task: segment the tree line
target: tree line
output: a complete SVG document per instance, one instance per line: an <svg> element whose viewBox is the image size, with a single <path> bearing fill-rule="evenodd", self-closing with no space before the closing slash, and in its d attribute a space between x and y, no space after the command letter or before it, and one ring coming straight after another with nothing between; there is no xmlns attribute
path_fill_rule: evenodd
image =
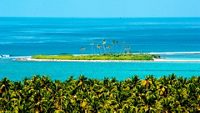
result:
<svg viewBox="0 0 200 113"><path fill-rule="evenodd" d="M50 113L54 112L61 113L80 113L78 112L87 113L98 113L103 112L120 113L127 113L131 112L140 113L169 113L173 112L180 113L196 113L200 112L200 76L194 76L189 78L179 77L173 74L168 76L163 76L159 78L152 76L148 76L144 79L140 79L138 76L134 76L125 80L119 81L114 78L104 78L103 80L91 79L81 75L79 78L75 79L71 77L64 81L56 80L52 80L46 76L34 76L30 79L26 78L21 81L12 81L6 78L0 79L0 112L4 112L8 113L12 112L21 113L31 112L40 113Z"/></svg>
<svg viewBox="0 0 200 113"><path fill-rule="evenodd" d="M131 47L128 45L127 45L123 47L121 46L124 45L117 40L109 40L103 39L103 40L96 42L92 41L94 42L90 43L90 47L92 48L87 48L83 46L81 47L80 48L80 52L83 53L88 49L91 49L93 54L112 54L127 53L131 53L132 51Z"/></svg>

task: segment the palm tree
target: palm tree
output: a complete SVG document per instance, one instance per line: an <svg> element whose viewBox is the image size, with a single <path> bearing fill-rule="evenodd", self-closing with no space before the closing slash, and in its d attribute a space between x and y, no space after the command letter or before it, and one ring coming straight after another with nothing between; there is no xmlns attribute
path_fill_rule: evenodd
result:
<svg viewBox="0 0 200 113"><path fill-rule="evenodd" d="M113 53L117 52L116 49L117 49L116 46L118 43L118 41L116 40L112 40L113 49Z"/></svg>
<svg viewBox="0 0 200 113"><path fill-rule="evenodd" d="M111 50L111 46L109 44L108 46L107 44L106 49L108 49L108 53L111 53L110 48Z"/></svg>
<svg viewBox="0 0 200 113"><path fill-rule="evenodd" d="M102 42L104 53L105 55L106 53L106 43L107 43L105 39L103 39Z"/></svg>
<svg viewBox="0 0 200 113"><path fill-rule="evenodd" d="M124 50L125 55L126 54L130 54L131 52L131 48L129 47L125 47Z"/></svg>
<svg viewBox="0 0 200 113"><path fill-rule="evenodd" d="M82 54L86 49L85 47L81 47L80 50Z"/></svg>
<svg viewBox="0 0 200 113"><path fill-rule="evenodd" d="M97 48L99 52L99 54L101 54L100 49L101 49L101 45L99 44L97 44Z"/></svg>
<svg viewBox="0 0 200 113"><path fill-rule="evenodd" d="M156 78L151 75L144 78L146 79L141 79L137 76L124 80L117 81L115 77L111 79L107 78L103 78L105 80L89 79L82 75L78 79L74 79L71 75L66 81L61 81L57 80L53 81L48 77L44 76L35 76L30 79L26 78L24 81L20 82L11 81L5 78L0 81L0 112L56 112L60 113L69 112L123 112L157 112L161 113L178 112L199 112L200 108L199 106L200 96L200 77L198 76L193 77L189 78L177 77L173 73L173 75Z"/></svg>

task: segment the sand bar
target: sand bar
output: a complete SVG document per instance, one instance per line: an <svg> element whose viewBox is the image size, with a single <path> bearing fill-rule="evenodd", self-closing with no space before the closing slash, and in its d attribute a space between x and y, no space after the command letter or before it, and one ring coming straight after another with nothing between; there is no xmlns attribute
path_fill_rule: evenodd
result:
<svg viewBox="0 0 200 113"><path fill-rule="evenodd" d="M146 60L65 60L49 59L41 59L25 58L19 58L14 60L19 61L28 61L32 62L30 61L37 62L200 62L200 60L182 60L166 59L162 59Z"/></svg>

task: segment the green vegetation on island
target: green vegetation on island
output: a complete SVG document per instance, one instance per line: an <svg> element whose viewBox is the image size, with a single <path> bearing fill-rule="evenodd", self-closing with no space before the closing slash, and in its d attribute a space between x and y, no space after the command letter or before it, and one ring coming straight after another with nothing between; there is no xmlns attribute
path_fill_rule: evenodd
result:
<svg viewBox="0 0 200 113"><path fill-rule="evenodd" d="M155 58L159 58L159 56L147 54L104 54L102 55L36 55L31 57L34 59L43 59L58 60L153 60Z"/></svg>
<svg viewBox="0 0 200 113"><path fill-rule="evenodd" d="M163 76L159 78L156 78L152 76L148 76L144 79L139 79L137 75L123 81L118 81L114 78L110 79L106 78L102 80L92 79L86 78L85 76L81 76L77 79L73 79L73 77L71 77L65 81L53 80L45 76L35 76L31 79L26 78L22 81L10 81L9 79L5 78L0 81L0 112L12 113L10 112L21 113L31 112L40 113L38 112L47 113L95 113L134 113L196 113L200 112L200 76L196 76L189 78L177 77L173 74L169 76Z"/></svg>
<svg viewBox="0 0 200 113"><path fill-rule="evenodd" d="M36 55L32 56L32 59L37 59L54 60L152 60L155 58L160 58L160 56L158 55L147 54L139 53L133 53L131 50L130 46L126 45L125 47L122 47L117 40L108 41L106 40L101 40L103 41L95 42L91 43L90 49L93 51L93 54L84 54L88 48L84 47L81 47L80 49L80 53L81 51L82 55L72 55L68 54L52 55Z"/></svg>

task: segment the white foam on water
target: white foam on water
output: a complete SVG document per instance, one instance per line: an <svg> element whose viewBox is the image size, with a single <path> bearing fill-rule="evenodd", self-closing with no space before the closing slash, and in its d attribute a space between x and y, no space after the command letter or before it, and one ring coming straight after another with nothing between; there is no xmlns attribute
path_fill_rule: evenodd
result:
<svg viewBox="0 0 200 113"><path fill-rule="evenodd" d="M0 55L0 59L12 59L25 58L31 58L31 56L17 56L5 55Z"/></svg>
<svg viewBox="0 0 200 113"><path fill-rule="evenodd" d="M149 52L148 54L162 55L179 55L184 54L182 55L187 54L200 54L200 51L195 51L191 52Z"/></svg>

